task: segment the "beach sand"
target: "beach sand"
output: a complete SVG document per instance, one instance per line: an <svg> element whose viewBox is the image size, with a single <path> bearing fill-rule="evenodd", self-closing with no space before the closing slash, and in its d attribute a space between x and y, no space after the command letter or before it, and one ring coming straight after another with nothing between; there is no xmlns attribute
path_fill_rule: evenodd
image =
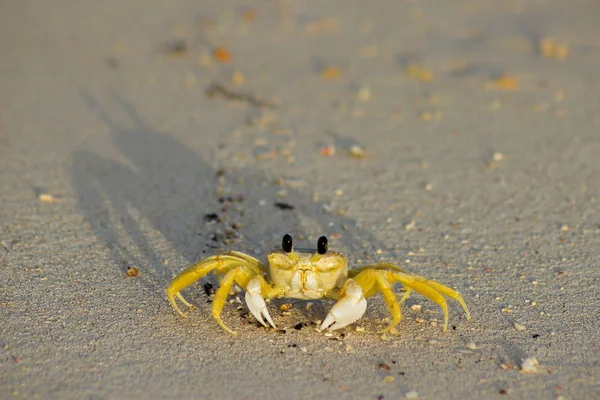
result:
<svg viewBox="0 0 600 400"><path fill-rule="evenodd" d="M399 399L600 399L600 124L600 7L593 1L504 2L360 1L130 1L78 2L8 1L0 6L0 398L38 399ZM443 315L438 305L415 292L402 308L404 318L392 333L377 334L390 320L381 296L370 298L366 315L354 325L329 334L315 330L334 302L278 299L268 305L279 330L262 328L247 312L242 293L233 294L223 310L223 321L240 334L235 337L222 330L211 316L210 282L216 289L217 277L210 275L182 292L198 308L182 320L166 299L165 290L175 273L202 258L235 248L262 259L290 232L299 247L314 247L322 234L356 266L384 260L454 288L464 296L473 317L469 324L459 304L449 300L449 332L442 333Z"/></svg>

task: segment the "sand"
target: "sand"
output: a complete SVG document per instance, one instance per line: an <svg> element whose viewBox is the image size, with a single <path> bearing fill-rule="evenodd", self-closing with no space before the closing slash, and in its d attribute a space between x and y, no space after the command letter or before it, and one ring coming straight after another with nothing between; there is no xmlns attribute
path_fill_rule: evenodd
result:
<svg viewBox="0 0 600 400"><path fill-rule="evenodd" d="M600 104L598 70L600 63L600 8L594 1L492 2L290 1L265 2L157 0L76 2L8 1L0 6L0 398L37 399L308 399L447 399L600 399ZM450 300L450 330L443 334L441 308L417 293L403 305L404 318L393 333L378 334L390 318L381 296L370 298L366 315L350 327L326 335L315 329L334 302L275 299L268 305L279 330L261 328L246 310L242 294L232 295L222 314L225 323L240 334L236 338L223 331L212 317L208 284L219 285L214 275L199 281L182 292L198 308L182 320L166 301L165 290L174 274L197 260L234 248L262 259L290 232L299 247L314 247L319 236L328 235L331 247L347 254L353 267L385 260L459 290L474 317L469 324L459 304Z"/></svg>

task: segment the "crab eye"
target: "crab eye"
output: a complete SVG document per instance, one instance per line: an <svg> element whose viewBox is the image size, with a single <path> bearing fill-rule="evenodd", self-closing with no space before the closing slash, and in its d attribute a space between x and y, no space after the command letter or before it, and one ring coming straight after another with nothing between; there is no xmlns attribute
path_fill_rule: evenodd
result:
<svg viewBox="0 0 600 400"><path fill-rule="evenodd" d="M328 248L328 240L325 236L321 236L318 240L317 248L317 252L322 255L326 253Z"/></svg>
<svg viewBox="0 0 600 400"><path fill-rule="evenodd" d="M291 252L293 247L292 236L288 234L285 234L282 241L282 248L284 252L289 253Z"/></svg>

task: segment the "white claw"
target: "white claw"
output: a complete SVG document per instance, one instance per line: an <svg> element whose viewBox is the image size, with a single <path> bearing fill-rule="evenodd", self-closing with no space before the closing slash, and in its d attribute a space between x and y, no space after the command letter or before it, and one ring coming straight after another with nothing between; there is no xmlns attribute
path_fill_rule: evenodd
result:
<svg viewBox="0 0 600 400"><path fill-rule="evenodd" d="M366 311L367 303L361 287L356 282L351 279L349 279L346 284L345 296L338 301L332 308L325 319L318 330L330 329L328 330L336 330L344 327L360 319Z"/></svg>
<svg viewBox="0 0 600 400"><path fill-rule="evenodd" d="M263 316L273 328L277 328L276 327L268 312L265 301L261 293L261 288L259 279L255 278L250 280L246 288L245 300L249 309L252 314L263 326L268 327L269 325L264 321Z"/></svg>

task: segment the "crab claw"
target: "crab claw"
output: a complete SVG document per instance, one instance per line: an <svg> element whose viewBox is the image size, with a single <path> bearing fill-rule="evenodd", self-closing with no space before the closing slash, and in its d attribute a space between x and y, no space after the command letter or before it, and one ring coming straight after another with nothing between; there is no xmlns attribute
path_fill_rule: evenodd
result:
<svg viewBox="0 0 600 400"><path fill-rule="evenodd" d="M329 329L330 330L336 330L344 327L360 319L366 311L367 303L361 287L352 279L347 280L345 290L345 295L334 305L321 325L319 330Z"/></svg>
<svg viewBox="0 0 600 400"><path fill-rule="evenodd" d="M265 301L261 293L261 289L260 282L257 278L253 278L255 279L250 280L246 288L245 300L249 309L252 314L263 326L268 327L263 318L264 317L272 327L276 329L276 327L267 309Z"/></svg>

